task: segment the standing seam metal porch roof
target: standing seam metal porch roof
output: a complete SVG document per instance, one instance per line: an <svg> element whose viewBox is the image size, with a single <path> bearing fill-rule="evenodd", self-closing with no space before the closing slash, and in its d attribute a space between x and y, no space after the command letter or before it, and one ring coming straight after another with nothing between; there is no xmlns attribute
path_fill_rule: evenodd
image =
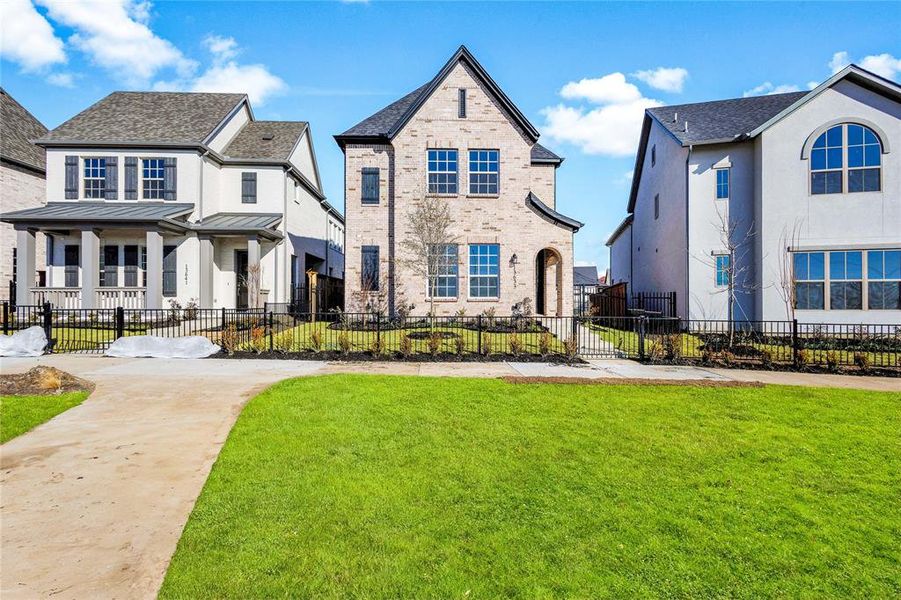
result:
<svg viewBox="0 0 901 600"><path fill-rule="evenodd" d="M7 222L55 222L64 222L81 221L102 223L107 222L132 221L140 222L157 221L185 216L193 212L194 204L186 203L142 202L128 203L94 202L78 201L80 202L50 202L43 206L0 214L0 220Z"/></svg>

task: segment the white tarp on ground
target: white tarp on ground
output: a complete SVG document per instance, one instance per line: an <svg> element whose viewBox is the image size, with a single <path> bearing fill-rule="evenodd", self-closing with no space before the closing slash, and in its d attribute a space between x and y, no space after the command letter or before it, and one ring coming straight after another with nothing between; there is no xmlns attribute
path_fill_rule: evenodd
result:
<svg viewBox="0 0 901 600"><path fill-rule="evenodd" d="M0 335L0 357L20 357L41 356L47 344L47 339L41 326L33 326L26 329L18 331L11 335Z"/></svg>
<svg viewBox="0 0 901 600"><path fill-rule="evenodd" d="M133 336L119 338L112 343L106 352L106 356L119 357L185 358L204 358L220 352L220 347L203 336L168 337L152 336Z"/></svg>

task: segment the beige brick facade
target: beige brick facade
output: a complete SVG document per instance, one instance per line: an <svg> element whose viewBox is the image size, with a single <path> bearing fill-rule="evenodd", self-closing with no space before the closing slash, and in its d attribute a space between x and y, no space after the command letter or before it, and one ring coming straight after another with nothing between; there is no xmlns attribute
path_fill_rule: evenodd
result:
<svg viewBox="0 0 901 600"><path fill-rule="evenodd" d="M527 205L526 199L530 191L551 208L555 207L555 165L531 163L532 141L508 115L466 63L458 62L428 99L386 145L347 144L345 148L345 208L347 229L346 266L346 309L361 310L359 292L361 280L361 246L379 246L381 289L389 293L392 307L402 299L415 305L414 313L423 314L429 309L425 281L404 269L397 254L404 251L399 241L407 235L409 211L427 193L427 149L456 149L458 153L458 194L440 197L447 202L454 220L459 262L458 298L437 302L436 313L448 316L463 308L471 316L493 307L499 315L509 314L513 305L528 297L535 308L537 301L536 259L542 249L551 249L555 265L548 267L545 314L572 314L573 230L547 220ZM469 243L499 244L500 259L500 297L492 299L469 298ZM473 149L499 150L499 194L495 196L469 196L468 150ZM380 202L376 205L361 205L361 170L365 167L380 167ZM466 89L467 107L465 119L458 117L458 89Z"/></svg>
<svg viewBox="0 0 901 600"><path fill-rule="evenodd" d="M34 171L4 162L0 163L0 204L3 212L43 206L45 197L45 177ZM16 244L16 234L12 224L0 223L0 300L9 300L9 282L13 277L13 255ZM36 270L42 271L46 270L45 254L45 235L38 233L36 239Z"/></svg>

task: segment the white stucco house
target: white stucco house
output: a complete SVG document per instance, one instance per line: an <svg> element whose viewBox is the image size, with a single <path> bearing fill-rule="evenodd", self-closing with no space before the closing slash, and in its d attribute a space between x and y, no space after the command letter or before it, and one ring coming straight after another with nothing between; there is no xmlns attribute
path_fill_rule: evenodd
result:
<svg viewBox="0 0 901 600"><path fill-rule="evenodd" d="M59 307L165 308L173 301L183 305L194 300L200 307L242 308L254 303L291 301L293 290L303 285L309 272L336 279L343 278L343 216L327 203L321 185L309 125L304 122L258 121L245 94L142 92L114 92L35 141L46 150L46 200L41 207L3 213L1 219L16 228L18 304L48 301ZM34 287L36 234L46 235L47 259L46 287Z"/></svg>
<svg viewBox="0 0 901 600"><path fill-rule="evenodd" d="M810 323L901 323L901 86L852 64L810 91L654 108L645 112L626 218L608 239L612 282L628 281L633 292L676 291L679 316L691 319L727 319L731 313L735 320L785 320L793 318ZM731 277L734 301L728 301Z"/></svg>

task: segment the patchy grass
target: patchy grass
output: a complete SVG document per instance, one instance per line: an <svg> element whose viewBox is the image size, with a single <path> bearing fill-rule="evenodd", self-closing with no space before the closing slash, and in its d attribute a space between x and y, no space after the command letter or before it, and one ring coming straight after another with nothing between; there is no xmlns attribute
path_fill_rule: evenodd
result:
<svg viewBox="0 0 901 600"><path fill-rule="evenodd" d="M288 380L250 401L231 433L188 522L161 591L162 598L281 597L449 598L522 597L897 597L901 592L901 523L897 511L901 488L901 394L782 387L742 388L512 384L491 380L343 375Z"/></svg>
<svg viewBox="0 0 901 600"><path fill-rule="evenodd" d="M0 396L0 443L4 443L11 439L29 431L35 427L51 419L57 415L81 403L88 396L88 392L72 392L55 395L23 396Z"/></svg>

